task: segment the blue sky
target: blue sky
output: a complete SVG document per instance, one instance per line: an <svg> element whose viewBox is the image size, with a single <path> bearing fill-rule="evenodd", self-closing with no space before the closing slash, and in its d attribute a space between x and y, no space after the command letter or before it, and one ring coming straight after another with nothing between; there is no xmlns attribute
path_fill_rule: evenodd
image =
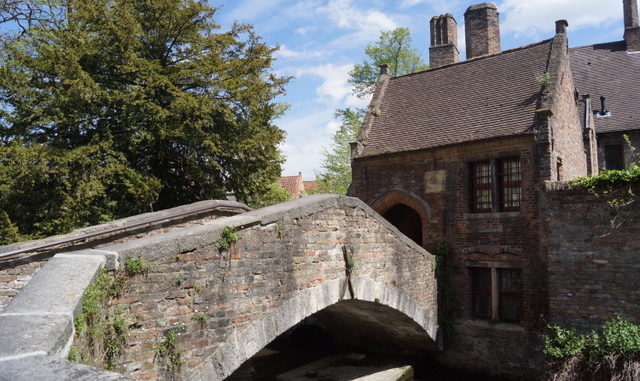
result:
<svg viewBox="0 0 640 381"><path fill-rule="evenodd" d="M459 25L459 49L464 60L464 12L468 6L477 3L470 0L401 0L393 1L371 0L209 0L211 5L219 8L215 18L226 30L234 20L251 23L268 44L280 47L274 68L278 73L295 76L287 87L287 94L278 100L290 104L289 111L275 123L287 132L286 142L281 147L287 159L283 167L283 175L292 175L302 171L305 180L313 179L321 164L323 147L328 146L331 136L338 126L333 117L334 109L344 107L365 106L369 103L352 95L347 80L352 66L365 58L363 52L366 45L377 40L380 31L401 27L409 27L415 47L424 59L428 61L428 22L432 16L447 13L453 14ZM552 37L555 29L554 20L565 19L569 21L569 38L571 46L589 45L593 43L621 40L623 35L622 0L505 0L496 2L500 12L502 49L505 50Z"/></svg>

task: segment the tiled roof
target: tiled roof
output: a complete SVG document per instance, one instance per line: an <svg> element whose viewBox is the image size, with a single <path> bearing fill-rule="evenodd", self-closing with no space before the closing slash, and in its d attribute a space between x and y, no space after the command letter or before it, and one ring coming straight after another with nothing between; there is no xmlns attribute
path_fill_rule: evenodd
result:
<svg viewBox="0 0 640 381"><path fill-rule="evenodd" d="M547 64L551 47L551 39L539 43L434 69L390 79L379 109L380 113L374 120L362 153L365 156L391 152L414 150L495 137L516 135L531 132L534 123L535 111L539 104L541 89L536 78L547 71Z"/></svg>
<svg viewBox="0 0 640 381"><path fill-rule="evenodd" d="M594 118L597 133L640 129L640 54L627 54L624 41L574 48L570 48L571 66L575 84L580 94L591 94L593 110L600 109L600 96L605 96L606 100L605 108L611 112L611 117L603 118Z"/></svg>
<svg viewBox="0 0 640 381"><path fill-rule="evenodd" d="M279 178L279 182L285 189L291 198L299 198L300 194L304 189L302 175L297 175L293 176L284 176Z"/></svg>
<svg viewBox="0 0 640 381"><path fill-rule="evenodd" d="M316 181L303 181L304 189L307 192L315 191L317 189L317 185Z"/></svg>

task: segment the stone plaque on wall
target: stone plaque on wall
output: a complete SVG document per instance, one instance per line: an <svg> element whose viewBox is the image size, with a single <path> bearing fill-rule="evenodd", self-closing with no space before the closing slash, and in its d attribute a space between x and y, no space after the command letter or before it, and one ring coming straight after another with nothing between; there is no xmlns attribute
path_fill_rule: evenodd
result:
<svg viewBox="0 0 640 381"><path fill-rule="evenodd" d="M429 194L430 193L440 193L444 191L445 182L446 174L446 170L438 170L434 171L427 171L424 175L424 179L425 193Z"/></svg>

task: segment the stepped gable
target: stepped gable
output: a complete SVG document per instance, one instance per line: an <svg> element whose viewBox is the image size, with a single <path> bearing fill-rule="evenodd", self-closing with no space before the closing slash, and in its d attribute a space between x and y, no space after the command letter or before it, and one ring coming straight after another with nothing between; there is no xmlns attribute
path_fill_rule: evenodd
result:
<svg viewBox="0 0 640 381"><path fill-rule="evenodd" d="M605 108L611 112L611 117L601 118L594 118L597 133L624 131L640 128L640 97L637 92L640 87L640 54L627 54L625 41L614 42L574 48L570 49L571 66L576 87L581 94L591 94L594 110L600 110L600 96L605 96Z"/></svg>
<svg viewBox="0 0 640 381"><path fill-rule="evenodd" d="M491 55L390 79L379 108L380 113L375 119L366 140L362 156L368 156L386 153L422 149L483 139L531 133L534 124L535 110L539 106L541 87L536 78L546 72L552 41L546 41Z"/></svg>

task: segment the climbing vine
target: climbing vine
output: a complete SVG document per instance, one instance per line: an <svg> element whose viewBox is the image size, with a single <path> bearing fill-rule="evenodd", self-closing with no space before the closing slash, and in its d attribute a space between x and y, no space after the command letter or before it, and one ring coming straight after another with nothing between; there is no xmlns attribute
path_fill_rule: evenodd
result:
<svg viewBox="0 0 640 381"><path fill-rule="evenodd" d="M455 315L453 309L457 302L457 294L451 281L450 270L447 262L450 257L451 249L450 245L444 241L437 242L435 251L436 257L436 266L435 273L438 284L438 304L440 307L439 325L441 326L446 337L451 337L455 335Z"/></svg>
<svg viewBox="0 0 640 381"><path fill-rule="evenodd" d="M621 212L635 204L638 199L637 194L640 188L640 155L636 152L636 148L632 145L628 134L623 136L632 154L634 162L629 165L629 168L622 170L605 170L596 176L590 177L583 177L572 180L569 184L574 188L584 189L606 202L611 208L615 215L610 222L612 228L617 228L625 221L621 216Z"/></svg>

